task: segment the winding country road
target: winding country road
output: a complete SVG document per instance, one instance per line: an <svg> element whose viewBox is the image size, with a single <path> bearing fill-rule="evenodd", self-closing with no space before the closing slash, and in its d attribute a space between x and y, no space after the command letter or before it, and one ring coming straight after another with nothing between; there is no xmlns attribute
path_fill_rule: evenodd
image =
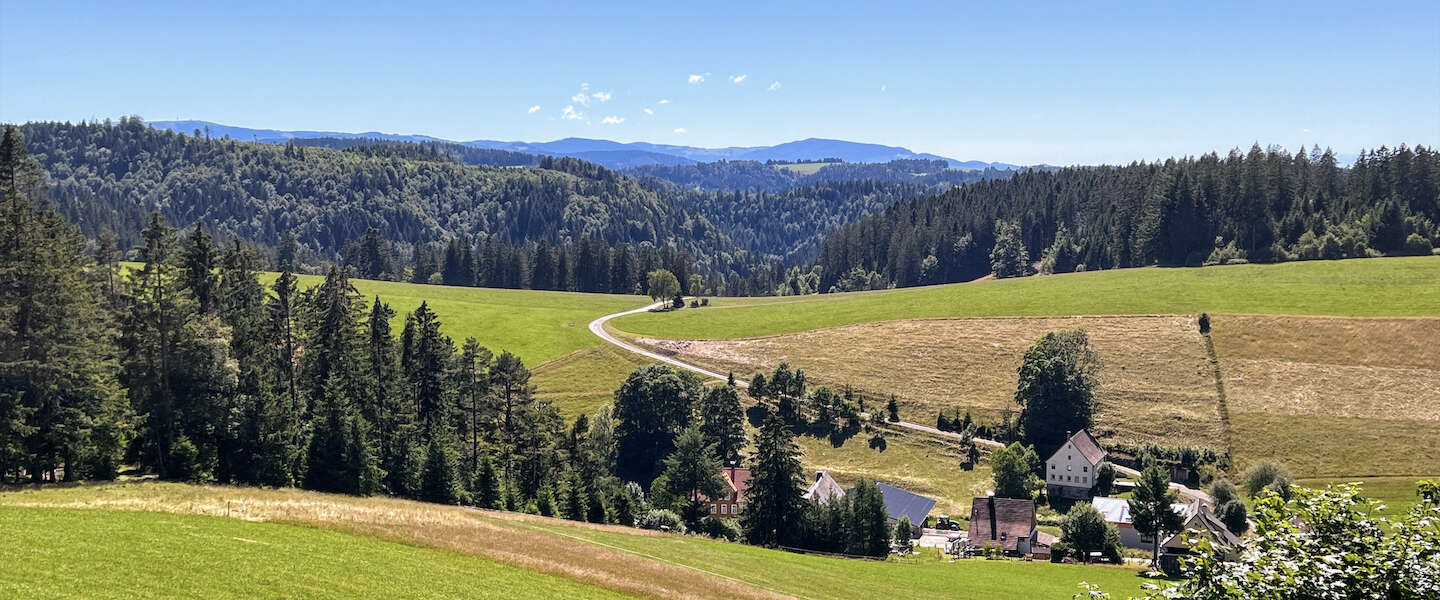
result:
<svg viewBox="0 0 1440 600"><path fill-rule="evenodd" d="M629 343L614 336L605 329L605 323L618 317L655 310L662 306L665 302L657 302L652 304L629 310L600 317L590 322L588 328L595 335L607 342L628 351L669 365L696 373L706 377L723 381L728 380L728 375L709 370ZM942 431L934 427L906 421L889 422L890 425L925 433L930 435L958 440L962 439L962 435L952 432ZM1170 487L1177 490L1182 497L1197 498L1213 505L1213 500L1207 493L1176 483L1171 482ZM972 439L977 444L996 448L1006 446L998 441L976 437ZM1132 478L1139 478L1139 471L1115 464L1116 471ZM737 378L736 385L743 388L749 388L749 382ZM868 413L862 413L862 417L868 418Z"/></svg>

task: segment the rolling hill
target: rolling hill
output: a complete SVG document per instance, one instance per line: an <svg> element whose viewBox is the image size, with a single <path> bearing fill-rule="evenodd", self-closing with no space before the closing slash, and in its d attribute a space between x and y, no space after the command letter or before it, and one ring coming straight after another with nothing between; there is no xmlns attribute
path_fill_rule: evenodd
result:
<svg viewBox="0 0 1440 600"><path fill-rule="evenodd" d="M204 486L151 482L0 491L0 525L16 536L0 547L0 558L13 567L0 574L0 589L21 597L85 598L134 596L143 584L146 597L194 597L199 589L220 597L252 597L256 595L335 597L408 597L418 577L435 597L499 597L872 598L903 585L909 598L1065 598L1078 591L1081 580L1103 584L1107 590L1139 592L1142 581L1134 568L984 560L945 561L930 554L912 558L869 561L798 554L689 536L383 498L361 498L301 491ZM105 558L119 547L146 548L114 562ZM76 568L66 577L51 577L56 566ZM1013 585L1020 578L1033 583L1023 587Z"/></svg>
<svg viewBox="0 0 1440 600"><path fill-rule="evenodd" d="M901 147L829 139L813 138L769 146L709 148L639 142L625 143L599 139L566 138L547 142L530 142L487 140L458 141L469 146L535 154L582 158L616 169L646 164L688 164L721 160L796 160L835 157L848 162L886 162L897 159L929 159L944 160L956 167L971 169L1013 169L1018 165L970 160L964 162L932 154L916 153ZM294 139L313 138L369 138L396 141L454 141L423 135L370 132L354 133L327 131L292 131L232 126L197 120L147 122L151 127L179 132L208 131L212 137L229 137L236 140L281 143Z"/></svg>
<svg viewBox="0 0 1440 600"><path fill-rule="evenodd" d="M1017 367L1026 348L1048 330L1085 328L1102 362L1095 433L1109 444L1191 445L1230 454L1239 470L1263 458L1280 459L1302 477L1436 476L1431 452L1440 452L1440 385L1440 358L1428 341L1440 336L1440 256L1175 269L1134 269L882 291L771 299L716 299L708 309L630 315L609 322L632 340L690 362L746 378L785 362L805 370L816 385L854 385L871 398L898 395L903 420L931 424L939 412L967 411L992 422L1013 403ZM1202 336L1194 316L1209 312L1214 329ZM1316 441L1341 436L1346 443L1316 445Z"/></svg>

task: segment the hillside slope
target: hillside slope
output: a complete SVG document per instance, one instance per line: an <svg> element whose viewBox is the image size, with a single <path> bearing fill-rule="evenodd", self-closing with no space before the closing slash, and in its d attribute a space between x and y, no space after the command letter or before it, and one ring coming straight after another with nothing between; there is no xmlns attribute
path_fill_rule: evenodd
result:
<svg viewBox="0 0 1440 600"><path fill-rule="evenodd" d="M215 516L303 525L323 532L336 531L479 558L549 576L629 595L665 598L873 598L904 586L908 598L1068 598L1082 581L1097 582L1118 593L1138 592L1142 581L1131 568L981 560L949 562L928 558L876 562L797 554L694 537L504 513L380 498L361 498L287 490L190 486L181 484L145 483L34 489L0 493L0 514L29 515L86 509L113 516L116 509ZM43 535L20 536L22 552L59 552L65 547ZM115 521L113 528L139 528L123 535L144 540L155 520L138 517ZM151 552L152 561L163 569L182 567L186 554L170 554L166 547ZM227 535L251 539L246 524L238 529L193 520L197 527L220 527ZM390 567L380 561L368 567L384 577ZM353 535L334 538L353 544ZM236 545L216 540L229 551ZM600 594L580 588L589 598ZM83 519L87 526L99 519Z"/></svg>
<svg viewBox="0 0 1440 600"><path fill-rule="evenodd" d="M1401 257L1397 258L1299 262L1264 265L1238 265L1218 267L1125 269L866 292L768 298L718 298L706 309L630 315L611 321L615 328L632 334L673 339L728 339L796 332L819 328L903 318L997 316L1057 316L1097 314L1197 314L1201 312L1365 316L1440 316L1440 257Z"/></svg>

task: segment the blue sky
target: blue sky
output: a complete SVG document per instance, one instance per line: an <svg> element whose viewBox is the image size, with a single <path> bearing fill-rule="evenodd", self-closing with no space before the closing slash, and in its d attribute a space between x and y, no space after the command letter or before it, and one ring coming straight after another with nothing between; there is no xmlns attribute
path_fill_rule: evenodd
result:
<svg viewBox="0 0 1440 600"><path fill-rule="evenodd" d="M705 146L762 145L816 136L891 144L962 159L1053 164L1120 162L1267 144L1331 146L1345 154L1382 144L1440 144L1440 2L1181 3L872 3L664 3L282 2L220 7L191 3L0 0L0 121L81 120L136 114L150 120L199 119L250 127L429 134L450 139L547 140L573 136Z"/></svg>

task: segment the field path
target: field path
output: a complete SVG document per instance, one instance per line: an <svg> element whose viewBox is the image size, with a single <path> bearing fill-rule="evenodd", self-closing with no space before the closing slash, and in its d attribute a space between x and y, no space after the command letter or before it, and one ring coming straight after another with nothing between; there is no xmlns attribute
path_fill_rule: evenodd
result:
<svg viewBox="0 0 1440 600"><path fill-rule="evenodd" d="M652 304L629 310L600 317L589 323L589 330L604 341L633 353L714 379L728 381L728 375L709 370L626 342L610 334L604 326L609 320L623 316L656 310L662 306L665 302L657 302ZM962 436L956 433L943 431L931 426L905 421L896 421L889 424L935 436L959 440ZM1169 485L1185 499L1197 498L1213 505L1213 498L1204 492L1173 482ZM975 437L974 443L995 448L1004 447L1003 443L993 440ZM1119 465L1114 465L1117 471L1133 478L1139 478L1139 471ZM738 380L734 383L739 387L748 388L749 382ZM862 413L862 417L869 418L868 413Z"/></svg>

